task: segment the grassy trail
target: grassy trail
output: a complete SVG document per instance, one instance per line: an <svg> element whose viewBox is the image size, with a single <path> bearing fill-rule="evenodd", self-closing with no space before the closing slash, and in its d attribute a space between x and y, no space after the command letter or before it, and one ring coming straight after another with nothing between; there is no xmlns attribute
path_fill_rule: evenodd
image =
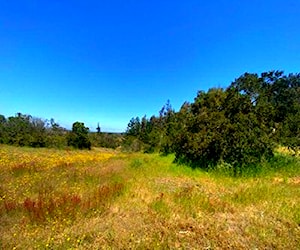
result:
<svg viewBox="0 0 300 250"><path fill-rule="evenodd" d="M208 173L173 164L173 156L163 157L156 154L128 154L102 149L95 149L91 151L70 151L46 149L17 148L0 145L0 248L9 249L156 249L300 249L300 160L293 160L288 156L281 157L276 171L266 171L254 177L233 178L213 172Z"/></svg>

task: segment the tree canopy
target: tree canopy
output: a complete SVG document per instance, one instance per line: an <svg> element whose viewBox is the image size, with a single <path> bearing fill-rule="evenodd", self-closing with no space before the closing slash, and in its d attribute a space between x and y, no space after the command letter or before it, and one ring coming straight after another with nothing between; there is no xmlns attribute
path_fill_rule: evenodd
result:
<svg viewBox="0 0 300 250"><path fill-rule="evenodd" d="M149 151L159 151L166 154L175 153L177 162L184 162L193 166L207 169L213 167L222 162L230 164L233 168L235 173L245 168L252 167L263 161L271 159L276 145L281 144L288 147L297 153L300 146L300 74L293 74L285 75L280 71L272 71L259 74L245 73L229 85L226 89L218 88L213 88L206 91L199 91L193 103L184 103L178 113L173 110L169 101L162 109L157 116L153 116L149 119L136 117L130 120L127 130L126 140L141 144L135 149Z"/></svg>
<svg viewBox="0 0 300 250"><path fill-rule="evenodd" d="M212 88L207 91L200 90L192 103L185 102L177 112L173 108L169 100L156 115L132 118L129 122L125 135L109 133L102 133L98 122L97 132L92 134L82 121L73 123L71 132L59 126L53 119L47 120L19 113L7 118L0 114L0 143L22 146L41 147L64 147L69 146L81 149L90 149L92 145L116 148L121 146L125 150L152 152L160 152L164 154L175 154L176 161L187 163L194 167L199 167L205 169L212 168L221 163L230 164L236 174L246 168L253 167L261 162L270 160L273 156L275 147L280 144L289 147L296 155L300 148L300 74L290 74L286 75L281 71L272 71L259 74L245 73L235 80L226 88Z"/></svg>
<svg viewBox="0 0 300 250"><path fill-rule="evenodd" d="M72 128L72 132L69 134L68 139L68 145L76 148L83 149L91 149L91 143L88 136L89 130L89 128L84 126L84 123L80 122L74 122Z"/></svg>

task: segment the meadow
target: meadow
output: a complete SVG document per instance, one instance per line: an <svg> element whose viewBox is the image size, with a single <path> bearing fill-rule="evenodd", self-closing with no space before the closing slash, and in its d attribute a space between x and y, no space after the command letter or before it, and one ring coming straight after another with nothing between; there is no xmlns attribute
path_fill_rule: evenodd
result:
<svg viewBox="0 0 300 250"><path fill-rule="evenodd" d="M272 163L267 163L258 170L237 178L226 172L226 166L220 166L219 170L206 172L173 163L174 157L156 154L124 153L114 150L95 148L89 151L23 148L0 145L0 248L5 249L300 249L300 166L299 157L291 157L287 150L280 149Z"/></svg>

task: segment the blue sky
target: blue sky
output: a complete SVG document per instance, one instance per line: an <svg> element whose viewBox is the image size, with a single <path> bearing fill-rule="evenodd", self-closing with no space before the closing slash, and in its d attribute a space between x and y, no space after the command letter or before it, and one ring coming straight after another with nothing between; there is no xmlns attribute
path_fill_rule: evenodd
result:
<svg viewBox="0 0 300 250"><path fill-rule="evenodd" d="M81 121L93 131L99 122L103 131L119 132L125 130L129 121L132 117L157 114L168 98L176 111L186 101L192 102L198 90L206 90L212 87L226 87L236 78L246 72L260 73L271 70L282 70L286 73L300 73L300 0L256 0L176 1L113 0L107 1L70 1L58 0L46 1L32 0L0 2L0 114L11 116L19 112L47 119L54 118L60 125L70 128L75 121Z"/></svg>

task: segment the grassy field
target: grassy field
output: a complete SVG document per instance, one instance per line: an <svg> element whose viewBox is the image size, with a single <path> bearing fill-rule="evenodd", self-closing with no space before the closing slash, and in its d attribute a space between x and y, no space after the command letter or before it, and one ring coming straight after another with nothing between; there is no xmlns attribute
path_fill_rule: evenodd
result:
<svg viewBox="0 0 300 250"><path fill-rule="evenodd" d="M205 172L174 164L172 156L164 157L154 154L126 154L112 150L96 149L85 151L19 148L0 145L0 248L7 249L181 249L300 249L300 159L279 153L273 163L277 170L271 170L267 164L262 170L245 177L235 178L216 172Z"/></svg>

